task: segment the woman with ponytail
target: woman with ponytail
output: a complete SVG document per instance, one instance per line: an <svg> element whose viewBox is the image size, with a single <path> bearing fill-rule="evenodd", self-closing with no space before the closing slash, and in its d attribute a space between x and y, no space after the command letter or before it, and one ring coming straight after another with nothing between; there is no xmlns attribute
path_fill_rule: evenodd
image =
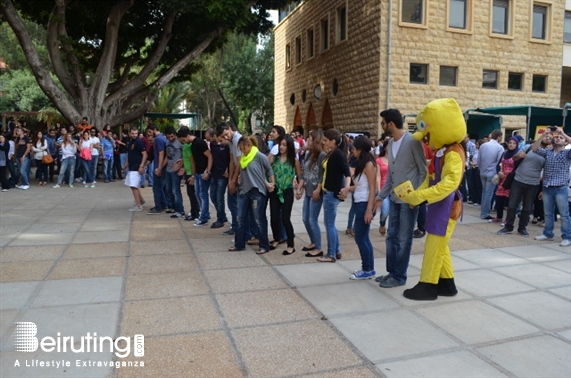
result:
<svg viewBox="0 0 571 378"><path fill-rule="evenodd" d="M336 262L341 256L338 234L335 224L338 204L347 198L351 181L349 167L347 163L346 154L347 149L346 138L338 131L334 129L329 129L324 132L323 145L327 155L322 164L324 171L322 183L324 219L328 244L327 249L327 254L322 257L318 257L316 261L323 262Z"/></svg>

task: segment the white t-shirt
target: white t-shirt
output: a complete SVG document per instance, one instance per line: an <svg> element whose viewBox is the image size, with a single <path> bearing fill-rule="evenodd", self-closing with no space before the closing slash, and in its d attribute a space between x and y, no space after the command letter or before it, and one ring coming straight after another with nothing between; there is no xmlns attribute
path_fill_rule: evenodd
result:
<svg viewBox="0 0 571 378"><path fill-rule="evenodd" d="M92 144L91 139L90 139L86 141L82 139L81 142L81 149L87 148L91 148ZM92 153L93 156L93 151L91 151Z"/></svg>
<svg viewBox="0 0 571 378"><path fill-rule="evenodd" d="M9 149L8 155L8 159L11 159L15 152L15 144L13 140L10 140L9 143L10 148Z"/></svg>
<svg viewBox="0 0 571 378"><path fill-rule="evenodd" d="M399 150L402 143L403 137L402 137L397 141L396 142L393 138L392 149L393 158L396 158L396 156Z"/></svg>
<svg viewBox="0 0 571 378"><path fill-rule="evenodd" d="M97 137L90 137L89 140L92 145L95 146L95 145L100 143L100 139ZM93 148L92 152L92 156L97 156L99 155L99 151L98 148Z"/></svg>

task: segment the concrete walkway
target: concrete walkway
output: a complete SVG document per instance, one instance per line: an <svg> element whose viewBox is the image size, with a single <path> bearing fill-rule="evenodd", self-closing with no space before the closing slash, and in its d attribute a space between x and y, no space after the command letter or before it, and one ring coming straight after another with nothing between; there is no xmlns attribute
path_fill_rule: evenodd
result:
<svg viewBox="0 0 571 378"><path fill-rule="evenodd" d="M301 221L301 202L296 202L292 216L297 235L295 255L282 256L280 249L259 257L251 250L234 253L227 252L232 237L220 235L224 229L196 228L190 222L126 211L132 204L131 192L120 183L98 185L96 189L36 187L0 193L0 263L1 325L0 376L5 377L269 377L305 376L320 377L570 377L571 369L571 248L560 248L557 242L539 243L532 240L542 229L530 224L530 238L494 235L500 225L481 222L478 209L467 205L463 223L459 223L450 244L460 293L454 298L440 298L434 302L411 302L402 297L403 288L381 289L372 281L349 281L350 272L360 267L359 253L352 237L344 235L349 203L341 204L337 221L344 259L335 264L322 264L304 256L300 249L309 242ZM74 349L82 347L79 337L91 335L129 338L129 356L121 359L109 351L109 341L104 352L63 352L38 350L29 353L14 351L13 322L34 322L37 326L37 338L51 337L63 341L64 336L74 336ZM423 239L415 239L406 288L417 284L422 259ZM378 218L370 234L375 248L377 274L384 274L384 239L377 233ZM134 337L137 333L144 335L144 357L135 357ZM127 350L125 340L118 339L114 353ZM71 366L27 366L49 361ZM149 204L153 202L150 188L142 190Z"/></svg>

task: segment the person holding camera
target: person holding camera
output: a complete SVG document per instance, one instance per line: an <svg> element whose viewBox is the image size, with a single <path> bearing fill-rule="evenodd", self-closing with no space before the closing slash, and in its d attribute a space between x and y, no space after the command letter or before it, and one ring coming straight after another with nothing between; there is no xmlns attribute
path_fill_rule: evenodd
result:
<svg viewBox="0 0 571 378"><path fill-rule="evenodd" d="M536 154L545 158L544 172L543 177L543 198L545 218L545 226L542 235L535 237L535 240L553 240L554 236L554 211L556 206L561 218L561 227L562 239L560 246L565 247L571 245L571 225L569 221L568 198L569 168L571 164L571 150L564 149L566 145L571 142L571 138L563 132L563 130L556 127L551 127L545 131L539 139L534 142L532 149ZM542 148L542 142L546 139L548 135L553 135L553 149Z"/></svg>

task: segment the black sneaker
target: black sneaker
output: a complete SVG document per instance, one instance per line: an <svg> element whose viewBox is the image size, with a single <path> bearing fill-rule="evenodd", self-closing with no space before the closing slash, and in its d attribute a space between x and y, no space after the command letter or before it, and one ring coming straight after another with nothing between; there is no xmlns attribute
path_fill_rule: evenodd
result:
<svg viewBox="0 0 571 378"><path fill-rule="evenodd" d="M525 237L529 237L529 234L525 228L523 229L518 229L518 234Z"/></svg>
<svg viewBox="0 0 571 378"><path fill-rule="evenodd" d="M163 212L154 208L153 208L151 209L147 212L147 215L158 215L162 213Z"/></svg>
<svg viewBox="0 0 571 378"><path fill-rule="evenodd" d="M196 227L200 227L205 226L208 222L207 220L201 221L199 220L192 226Z"/></svg>
<svg viewBox="0 0 571 378"><path fill-rule="evenodd" d="M425 236L426 232L424 231L422 231L418 229L416 229L413 234L413 238L421 238Z"/></svg>
<svg viewBox="0 0 571 378"><path fill-rule="evenodd" d="M225 224L220 222L216 222L212 224L211 227L212 228L214 229L223 227L224 225Z"/></svg>
<svg viewBox="0 0 571 378"><path fill-rule="evenodd" d="M506 227L504 227L496 233L498 234L496 235L502 235L511 234L513 233L513 229L510 229Z"/></svg>
<svg viewBox="0 0 571 378"><path fill-rule="evenodd" d="M173 214L177 212L173 209L169 208L168 208L165 210L165 213L169 214Z"/></svg>
<svg viewBox="0 0 571 378"><path fill-rule="evenodd" d="M176 213L170 216L170 218L176 219L174 218L180 218L184 217L184 214L176 212Z"/></svg>
<svg viewBox="0 0 571 378"><path fill-rule="evenodd" d="M193 221L198 219L199 218L191 215L187 215L185 218L185 221Z"/></svg>
<svg viewBox="0 0 571 378"><path fill-rule="evenodd" d="M481 219L484 220L489 220L487 221L494 219L493 217L489 216L486 217Z"/></svg>
<svg viewBox="0 0 571 378"><path fill-rule="evenodd" d="M229 235L227 236L235 235L235 231L231 226L227 231L223 232L223 235Z"/></svg>

